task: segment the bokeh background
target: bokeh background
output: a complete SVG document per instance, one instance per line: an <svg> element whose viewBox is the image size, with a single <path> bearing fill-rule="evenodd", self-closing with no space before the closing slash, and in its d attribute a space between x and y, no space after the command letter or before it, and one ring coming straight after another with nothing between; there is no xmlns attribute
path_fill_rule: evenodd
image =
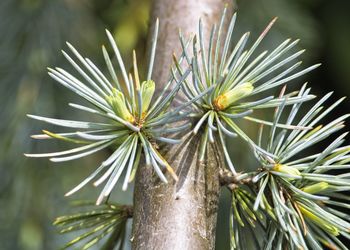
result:
<svg viewBox="0 0 350 250"><path fill-rule="evenodd" d="M103 65L101 49L101 45L107 42L104 31L105 27L112 31L125 58L130 58L132 49L136 48L140 58L144 54L151 0L0 0L0 249L6 250L26 249L24 250L57 249L74 236L70 235L59 235L51 224L54 218L72 211L69 205L70 201L77 199L95 199L98 191L92 188L87 188L70 198L64 198L63 194L90 173L95 167L109 152L102 152L86 159L67 163L53 164L44 159L25 159L23 152L46 152L52 150L63 149L66 145L56 142L38 143L28 137L32 134L39 133L44 125L26 118L27 113L44 115L49 117L84 118L84 114L78 113L67 106L68 101L76 100L76 96L57 84L47 76L46 67L51 66L67 67L60 50L66 48L65 41L69 41L81 52L99 65ZM342 0L238 0L239 17L236 31L238 35L248 30L257 35L273 16L279 16L279 20L263 44L265 48L272 47L287 37L302 39L299 46L308 49L302 58L306 65L321 62L323 66L294 83L296 88L307 80L317 96L335 90L332 101L350 93L350 1ZM228 249L228 220L229 194L224 191L222 196L218 228L217 249ZM231 141L232 156L237 166L244 168L254 165L250 156L242 157L247 149L237 141ZM114 192L112 200L131 204L132 187L128 192ZM330 115L335 116L350 111L350 101L346 101ZM253 137L256 132L256 126L245 126Z"/></svg>

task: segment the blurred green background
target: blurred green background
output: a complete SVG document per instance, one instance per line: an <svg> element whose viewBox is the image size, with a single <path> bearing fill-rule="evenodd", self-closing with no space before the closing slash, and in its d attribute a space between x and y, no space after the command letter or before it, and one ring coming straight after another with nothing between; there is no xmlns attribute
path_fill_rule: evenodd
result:
<svg viewBox="0 0 350 250"><path fill-rule="evenodd" d="M6 250L27 249L25 250L56 249L74 236L57 234L52 224L54 217L71 212L69 202L74 199L95 199L99 190L87 188L70 198L64 198L63 194L85 177L109 152L102 152L86 159L68 163L54 164L44 159L25 159L23 152L47 152L54 149L63 149L65 145L57 142L38 143L28 137L32 134L38 133L44 128L42 123L29 120L24 114L39 114L51 117L84 119L84 114L77 113L65 104L76 99L72 93L57 84L46 75L46 66L68 67L60 51L65 45L65 41L69 41L84 55L101 65L103 59L100 45L107 42L104 31L105 27L112 31L124 56L130 58L132 49L136 47L139 57L144 54L151 0L0 0L0 174L0 249ZM349 2L344 0L238 0L239 17L236 31L239 35L248 30L257 35L273 16L279 16L279 20L264 43L264 47L272 47L287 37L301 38L300 47L308 49L303 58L306 64L322 62L323 66L305 77L316 94L321 95L335 89L334 100L350 93L350 28ZM217 249L228 249L228 217L229 197L227 193L223 191L219 220ZM232 141L232 156L236 165L244 168L252 164L252 158L241 158L244 147L235 147L239 141ZM131 204L132 187L128 192L114 192L112 200ZM331 115L335 116L350 111L350 102L346 101ZM257 126L246 126L253 136ZM297 88L304 81L300 79Z"/></svg>

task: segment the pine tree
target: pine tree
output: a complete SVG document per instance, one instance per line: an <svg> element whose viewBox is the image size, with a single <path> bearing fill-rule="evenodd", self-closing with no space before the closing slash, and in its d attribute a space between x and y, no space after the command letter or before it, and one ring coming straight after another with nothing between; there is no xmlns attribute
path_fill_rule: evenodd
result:
<svg viewBox="0 0 350 250"><path fill-rule="evenodd" d="M236 43L232 38L238 15L231 13L232 5L225 6L221 1L209 0L196 4L191 1L179 0L171 6L162 0L154 1L152 29L150 40L148 67L144 76L138 67L136 52L132 55L133 67L130 72L126 69L117 45L110 31L105 31L113 54L109 54L107 48L101 47L107 70L100 69L89 59L81 55L71 44L67 43L69 51L62 54L77 72L73 74L62 68L49 69L49 76L87 101L90 105L70 103L71 107L102 118L100 122L67 120L30 115L34 119L62 127L71 128L71 132L53 132L44 130L43 134L33 135L34 139L56 139L76 144L75 148L53 153L26 154L31 157L49 157L52 162L68 161L84 157L108 147L114 147L113 153L98 166L94 172L65 195L70 196L92 181L94 186L104 185L95 203L79 203L84 211L60 217L55 222L61 233L84 231L64 247L75 246L87 249L103 241L102 249L124 248L126 239L125 234L127 221L133 218L133 231L131 241L134 249L214 249L215 233L220 188L228 188L232 194L230 221L231 249L242 249L348 249L338 236L349 238L349 225L347 213L343 211L349 207L347 192L350 187L347 172L350 146L342 146L346 133L330 138L344 128L346 114L324 125L319 122L340 104L343 98L328 107L323 107L331 93L317 100L306 83L297 91L287 92L291 83L320 65L302 67L299 58L305 50L295 50L298 40L285 39L272 51L259 52L265 37L277 19L273 19L253 42L249 41L250 32L245 33ZM248 145L256 160L255 166L248 168L236 167L225 142L229 138ZM123 191L135 179L134 206L113 203L108 198L118 182L122 182ZM258 138L252 138L239 120L246 120L258 125ZM322 152L306 155L305 150L326 139L327 144ZM264 120L254 115L262 109L270 109L273 113L272 120ZM310 102L314 103L308 112L302 113L302 108ZM117 76L113 56L117 61L122 76ZM280 93L276 96L271 93L277 89Z"/></svg>

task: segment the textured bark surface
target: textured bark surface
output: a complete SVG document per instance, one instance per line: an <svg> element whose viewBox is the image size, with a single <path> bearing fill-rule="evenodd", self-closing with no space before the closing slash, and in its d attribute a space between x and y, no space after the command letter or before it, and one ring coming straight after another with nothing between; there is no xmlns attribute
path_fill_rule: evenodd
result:
<svg viewBox="0 0 350 250"><path fill-rule="evenodd" d="M169 184L162 184L151 168L144 165L139 166L136 178L134 196L134 213L132 243L134 249L157 249L162 250L179 249L183 250L188 249L194 250L199 249L213 249L215 245L215 237L218 201L220 188L219 177L219 169L223 163L223 156L215 144L208 146L205 163L198 163L197 159L200 136L187 135L182 144L167 148L165 154L166 158L170 164L176 171L180 180L176 183L168 176ZM208 37L210 28L214 23L218 23L226 3L232 10L231 1L213 0L178 0L174 1L160 0L155 0L152 9L152 24L158 16L160 20L160 28L155 66L153 76L158 88L162 88L168 79L173 53L179 54L180 46L178 39L178 33L179 27L186 38L197 31L199 18L201 18L205 26L205 36Z"/></svg>

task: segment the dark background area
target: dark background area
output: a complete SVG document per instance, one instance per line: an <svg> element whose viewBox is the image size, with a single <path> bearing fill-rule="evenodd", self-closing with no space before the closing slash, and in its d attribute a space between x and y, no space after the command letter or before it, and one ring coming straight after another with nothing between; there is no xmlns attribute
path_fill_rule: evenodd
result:
<svg viewBox="0 0 350 250"><path fill-rule="evenodd" d="M125 59L130 58L132 49L136 49L140 58L144 54L151 0L137 0L0 0L0 177L0 249L23 250L56 249L74 235L59 235L52 225L53 218L71 212L70 201L77 199L95 199L99 190L89 187L68 199L63 197L64 193L88 175L109 152L103 152L82 160L65 163L52 163L45 159L26 159L22 154L26 152L45 152L67 148L64 144L52 141L38 143L29 137L44 128L43 124L28 119L25 114L38 114L50 117L84 119L84 115L69 108L67 103L78 99L72 93L57 84L47 76L46 67L57 66L70 69L59 50L66 49L65 41L69 41L84 55L90 58L104 70L101 45L108 42L103 29L108 28L114 35ZM299 88L307 80L316 95L321 96L330 91L335 91L330 102L350 94L350 2L345 0L238 0L238 20L235 39L249 29L255 37L275 15L279 17L278 21L263 44L263 48L272 48L288 37L301 39L300 48L306 48L306 53L302 56L305 66L321 62L322 66L302 79L295 81L290 90ZM229 197L228 192L223 192L218 226L217 249L228 249L228 219ZM253 159L246 154L247 150L238 139L230 142L234 161L238 168L243 169L252 165ZM111 200L119 202L132 203L132 187L127 192L115 191ZM350 100L345 100L326 120L331 119L350 110ZM246 127L254 137L256 126L248 123Z"/></svg>

